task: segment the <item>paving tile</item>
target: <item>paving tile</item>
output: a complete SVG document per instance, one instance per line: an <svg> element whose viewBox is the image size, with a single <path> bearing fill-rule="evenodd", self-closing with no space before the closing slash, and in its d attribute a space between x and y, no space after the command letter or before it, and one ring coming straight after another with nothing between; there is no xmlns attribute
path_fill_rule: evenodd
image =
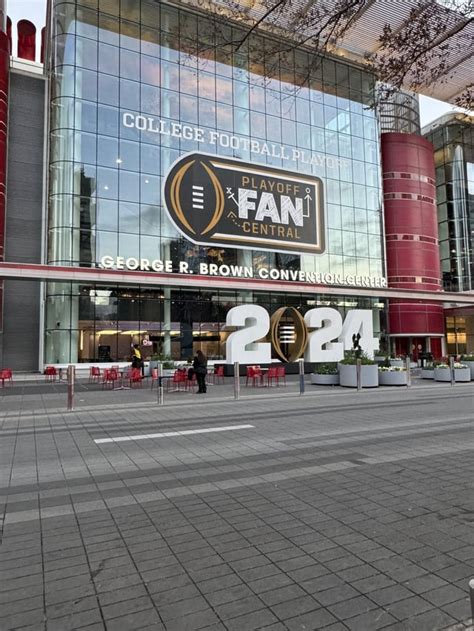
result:
<svg viewBox="0 0 474 631"><path fill-rule="evenodd" d="M356 616L349 619L345 619L345 625L352 631L364 631L382 629L386 627L390 624L396 622L396 618L391 615L384 609L379 608Z"/></svg>
<svg viewBox="0 0 474 631"><path fill-rule="evenodd" d="M375 608L376 606L373 602L364 596L358 596L340 602L329 605L327 607L331 613L341 620L346 620L354 617L360 614L364 614Z"/></svg>
<svg viewBox="0 0 474 631"><path fill-rule="evenodd" d="M105 626L107 631L129 631L141 629L147 626L152 626L154 631L166 631L165 627L162 623L157 612L153 608L122 615L106 620Z"/></svg>
<svg viewBox="0 0 474 631"><path fill-rule="evenodd" d="M303 596L295 599L286 601L282 603L271 606L271 609L281 621L299 614L303 614L320 608L319 604L315 599L310 596Z"/></svg>
<svg viewBox="0 0 474 631"><path fill-rule="evenodd" d="M336 622L336 618L329 612L325 609L321 608L298 616L286 618L284 622L285 626L291 631L298 631L302 630L317 631L330 625Z"/></svg>
<svg viewBox="0 0 474 631"><path fill-rule="evenodd" d="M370 598L378 604L382 606L390 605L392 603L404 600L409 598L412 596L412 592L405 587L401 585L396 585L377 590L375 590L370 593Z"/></svg>
<svg viewBox="0 0 474 631"><path fill-rule="evenodd" d="M417 596L413 596L411 597L392 604L388 604L386 608L389 612L399 620L405 620L434 608L431 604L425 600Z"/></svg>
<svg viewBox="0 0 474 631"><path fill-rule="evenodd" d="M120 602L102 606L102 612L105 620L121 616L125 616L153 607L153 603L148 596L144 597L140 597L134 598Z"/></svg>
<svg viewBox="0 0 474 631"><path fill-rule="evenodd" d="M226 621L226 626L229 631L254 631L257 629L264 629L267 631L273 627L278 630L278 627L274 627L274 624L279 624L277 619L268 609L264 609L237 617L230 620Z"/></svg>
<svg viewBox="0 0 474 631"><path fill-rule="evenodd" d="M415 616L404 622L407 631L432 631L436 629L444 629L452 625L456 624L456 620L443 611L433 609L427 612Z"/></svg>
<svg viewBox="0 0 474 631"><path fill-rule="evenodd" d="M423 593L423 598L427 600L434 605L438 607L454 602L463 598L466 592L452 585L445 585Z"/></svg>
<svg viewBox="0 0 474 631"><path fill-rule="evenodd" d="M255 596L251 596L246 598L240 599L221 605L214 606L214 609L220 618L225 621L230 618L234 618L264 608L263 602Z"/></svg>
<svg viewBox="0 0 474 631"><path fill-rule="evenodd" d="M336 587L315 593L314 596L322 606L327 606L358 597L360 593L349 585L345 584L341 584Z"/></svg>
<svg viewBox="0 0 474 631"><path fill-rule="evenodd" d="M208 610L194 613L190 615L177 618L166 622L166 631L193 631L213 625L219 622L218 618L212 610L208 609Z"/></svg>
<svg viewBox="0 0 474 631"><path fill-rule="evenodd" d="M159 613L166 625L169 620L182 617L194 613L203 611L210 608L207 602L202 596L196 596L191 598L185 599L166 605L161 605L159 608Z"/></svg>

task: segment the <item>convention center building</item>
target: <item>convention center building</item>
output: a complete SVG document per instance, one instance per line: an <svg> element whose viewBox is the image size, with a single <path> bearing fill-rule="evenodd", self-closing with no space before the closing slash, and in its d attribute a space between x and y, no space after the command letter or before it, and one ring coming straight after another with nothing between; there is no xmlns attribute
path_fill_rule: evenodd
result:
<svg viewBox="0 0 474 631"><path fill-rule="evenodd" d="M457 275L450 272L449 240L438 219L437 181L448 160L435 157L432 141L443 151L435 133L421 136L417 96L400 95L381 112L373 107L377 85L361 61L368 43L362 35L372 8L353 26L352 41L360 28L360 52L318 58L303 47L282 53L282 42L256 29L250 36L221 11L211 16L188 3L147 0L50 0L43 32L25 19L12 25L3 6L0 40L0 276L2 284L0 362L17 370L42 370L45 365L128 361L132 344L139 344L145 359L156 356L186 359L200 349L212 360L225 361L229 309L239 305L259 305L271 316L279 311L287 328L280 326L280 341L291 340L295 310L303 316L314 307L331 307L344 319L351 310L371 311L373 336L380 339L380 353L412 354L415 361L422 353L474 352L474 295L472 291L472 211L461 227L469 232L469 250L460 248L470 268ZM469 330L462 343L450 344L445 323L457 313ZM446 221L446 230L460 230L455 212ZM409 1L400 10L400 22L409 14ZM242 46L231 49L224 43L242 39ZM449 84L437 96L441 98L457 87Z"/></svg>

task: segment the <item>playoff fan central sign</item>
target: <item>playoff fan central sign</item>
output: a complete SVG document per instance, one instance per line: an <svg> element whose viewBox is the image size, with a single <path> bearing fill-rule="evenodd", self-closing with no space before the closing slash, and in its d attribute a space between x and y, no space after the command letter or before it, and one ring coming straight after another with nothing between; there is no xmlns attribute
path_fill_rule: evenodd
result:
<svg viewBox="0 0 474 631"><path fill-rule="evenodd" d="M216 246L309 254L321 253L325 250L324 233L322 181L316 177L299 174L269 166L256 165L232 159L198 153L193 153L180 158L170 170L164 184L164 194L165 206L172 221L183 235L194 243L205 246Z"/></svg>

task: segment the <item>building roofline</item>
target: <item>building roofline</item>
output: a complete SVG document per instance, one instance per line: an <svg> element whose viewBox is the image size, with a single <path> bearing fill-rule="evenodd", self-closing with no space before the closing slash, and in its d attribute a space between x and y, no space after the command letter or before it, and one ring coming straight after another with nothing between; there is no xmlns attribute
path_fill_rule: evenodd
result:
<svg viewBox="0 0 474 631"><path fill-rule="evenodd" d="M474 115L470 114L466 112L459 111L455 111L443 115L439 117L430 123L422 127L421 133L424 136L442 127L452 124L459 123L468 125L470 124L474 124Z"/></svg>

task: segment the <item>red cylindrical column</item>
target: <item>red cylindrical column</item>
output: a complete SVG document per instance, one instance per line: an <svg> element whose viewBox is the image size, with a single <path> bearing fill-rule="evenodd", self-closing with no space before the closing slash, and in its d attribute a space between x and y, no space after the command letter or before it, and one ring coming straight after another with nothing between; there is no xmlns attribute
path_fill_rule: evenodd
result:
<svg viewBox="0 0 474 631"><path fill-rule="evenodd" d="M17 25L18 33L18 57L32 61L35 61L36 55L36 28L33 23L27 20L20 20Z"/></svg>
<svg viewBox="0 0 474 631"><path fill-rule="evenodd" d="M381 135L387 265L388 286L393 288L441 291L441 282L433 147L427 140L418 135L390 132ZM390 335L416 336L443 335L444 331L443 306L434 303L415 301L410 302L391 300L389 307Z"/></svg>

